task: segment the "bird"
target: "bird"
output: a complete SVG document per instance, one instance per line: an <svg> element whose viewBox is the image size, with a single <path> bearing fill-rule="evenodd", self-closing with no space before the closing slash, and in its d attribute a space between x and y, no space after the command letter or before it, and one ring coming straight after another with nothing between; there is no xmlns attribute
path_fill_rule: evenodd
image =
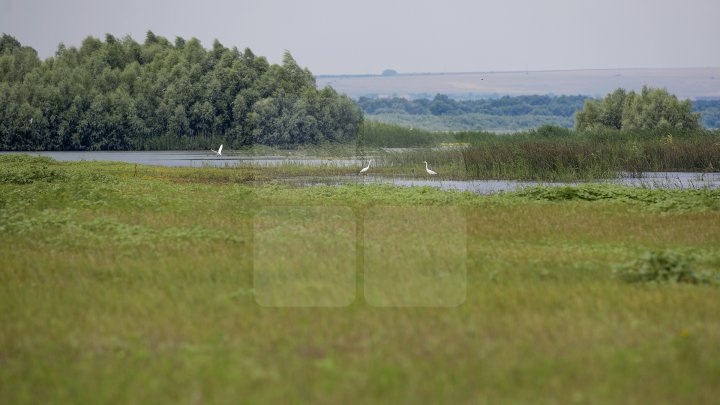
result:
<svg viewBox="0 0 720 405"><path fill-rule="evenodd" d="M426 168L426 172L430 175L435 175L438 174L434 171L428 168L428 164L427 161L424 161Z"/></svg>
<svg viewBox="0 0 720 405"><path fill-rule="evenodd" d="M371 159L368 163L368 165L360 170L359 174L361 174L366 173L369 169L371 164L374 160L375 159Z"/></svg>
<svg viewBox="0 0 720 405"><path fill-rule="evenodd" d="M215 153L217 157L218 156L222 156L222 152L223 146L222 143L217 151L216 151L213 149L210 150Z"/></svg>

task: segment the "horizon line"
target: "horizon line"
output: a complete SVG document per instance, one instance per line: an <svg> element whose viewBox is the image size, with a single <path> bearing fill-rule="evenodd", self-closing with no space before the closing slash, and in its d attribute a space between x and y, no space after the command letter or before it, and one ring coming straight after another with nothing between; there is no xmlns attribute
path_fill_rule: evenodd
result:
<svg viewBox="0 0 720 405"><path fill-rule="evenodd" d="M386 75L381 73L346 73L319 74L313 75L317 78L350 78L373 77L421 76L463 75L488 74L528 73L574 72L583 71L602 71L625 70L683 70L706 69L720 69L720 66L697 66L693 67L626 67L604 68L587 68L565 69L550 69L528 70L498 70L476 71L462 71L440 72L398 72Z"/></svg>

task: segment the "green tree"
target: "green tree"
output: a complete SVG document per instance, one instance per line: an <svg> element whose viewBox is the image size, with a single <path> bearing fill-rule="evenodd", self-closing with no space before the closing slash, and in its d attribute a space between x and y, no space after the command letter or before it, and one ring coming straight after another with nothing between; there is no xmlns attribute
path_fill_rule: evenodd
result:
<svg viewBox="0 0 720 405"><path fill-rule="evenodd" d="M694 130L700 128L700 114L692 112L692 104L690 100L679 101L676 96L671 94L665 89L650 88L645 85L639 94L632 91L628 93L623 89L617 89L602 100L586 100L583 109L576 114L576 129L583 130L596 127L623 130L651 130L665 128L671 128L683 130Z"/></svg>
<svg viewBox="0 0 720 405"><path fill-rule="evenodd" d="M619 88L606 96L600 107L600 114L599 119L602 126L620 130L622 127L622 122L623 112L626 95L626 90Z"/></svg>
<svg viewBox="0 0 720 405"><path fill-rule="evenodd" d="M358 131L363 115L351 100L328 89L316 90L314 76L305 68L300 67L289 52L284 52L282 65L270 65L265 57L257 56L248 48L242 53L235 48L229 49L216 40L210 50L205 50L199 40L176 38L175 44L149 30L142 45L128 36L120 40L110 33L102 40L88 35L78 49L59 44L54 57L41 62L35 51L7 35L0 37L0 147L13 150L34 149L116 150L156 147L210 147L209 143L221 138L230 147L238 147L256 142L292 147L303 144L330 141L351 141Z"/></svg>
<svg viewBox="0 0 720 405"><path fill-rule="evenodd" d="M577 130L581 131L589 129L595 126L600 126L601 120L600 121L601 112L600 114L601 103L597 100L589 99L585 100L583 109L577 112L575 118Z"/></svg>
<svg viewBox="0 0 720 405"><path fill-rule="evenodd" d="M10 35L3 33L0 39L0 54L7 53L11 53L17 49L21 48L21 43L17 39Z"/></svg>
<svg viewBox="0 0 720 405"><path fill-rule="evenodd" d="M684 130L694 130L700 128L700 113L692 113L692 104L690 100L679 101L676 96L672 95L665 89L659 89L644 87L639 95L635 94L628 98L623 110L623 121L622 128L626 130L641 129L646 130L670 128Z"/></svg>
<svg viewBox="0 0 720 405"><path fill-rule="evenodd" d="M172 114L169 118L167 126L167 135L170 137L186 137L191 135L190 129L190 125L186 111L184 106L180 104L177 104Z"/></svg>

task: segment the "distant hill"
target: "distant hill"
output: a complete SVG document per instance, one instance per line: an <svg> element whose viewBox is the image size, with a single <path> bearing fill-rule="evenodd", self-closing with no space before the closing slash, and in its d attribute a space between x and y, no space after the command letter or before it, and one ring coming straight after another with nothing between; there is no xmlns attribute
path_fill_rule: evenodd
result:
<svg viewBox="0 0 720 405"><path fill-rule="evenodd" d="M720 67L707 68L572 70L513 72L435 73L421 73L415 74L399 73L392 75L323 75L316 78L318 87L330 85L340 93L344 93L356 99L363 96L374 97L431 98L438 94L444 94L454 99L472 99L493 98L505 95L582 95L594 97L603 97L618 87L638 91L645 85L653 87L665 88L682 99L709 99L720 98Z"/></svg>

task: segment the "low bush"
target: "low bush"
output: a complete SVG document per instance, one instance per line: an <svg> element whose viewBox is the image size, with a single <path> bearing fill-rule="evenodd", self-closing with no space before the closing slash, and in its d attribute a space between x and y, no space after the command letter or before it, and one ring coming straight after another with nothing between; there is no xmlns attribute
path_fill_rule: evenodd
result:
<svg viewBox="0 0 720 405"><path fill-rule="evenodd" d="M63 171L55 167L51 167L55 160L45 157L37 157L21 154L16 155L8 155L0 156L0 184L27 184L39 181L43 181L50 182L60 180L66 177Z"/></svg>
<svg viewBox="0 0 720 405"><path fill-rule="evenodd" d="M698 271L695 264L695 259L692 255L671 251L652 251L646 253L638 259L617 267L614 271L615 275L624 281L632 283L663 283L667 282L676 283L703 284L720 284L720 275L713 271L707 269Z"/></svg>

